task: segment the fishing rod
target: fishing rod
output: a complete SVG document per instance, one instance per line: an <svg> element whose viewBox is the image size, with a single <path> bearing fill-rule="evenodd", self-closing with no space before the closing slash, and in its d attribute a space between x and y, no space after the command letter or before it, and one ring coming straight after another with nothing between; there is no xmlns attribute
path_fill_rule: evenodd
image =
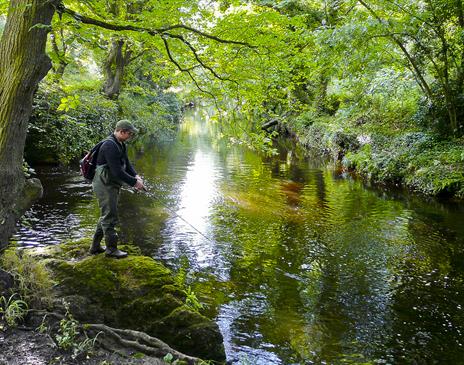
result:
<svg viewBox="0 0 464 365"><path fill-rule="evenodd" d="M203 237L212 243L217 243L207 236L184 218L178 214L172 209L165 204L161 199L157 197L155 193L151 191L144 186L142 190L134 189L124 189L132 193L143 194L148 197L158 201L161 206L162 206L170 213L174 216L180 219L192 228Z"/></svg>

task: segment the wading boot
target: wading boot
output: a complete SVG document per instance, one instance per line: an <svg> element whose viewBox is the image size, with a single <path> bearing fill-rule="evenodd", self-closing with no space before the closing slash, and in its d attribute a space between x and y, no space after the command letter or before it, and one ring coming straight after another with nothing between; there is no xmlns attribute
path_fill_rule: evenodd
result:
<svg viewBox="0 0 464 365"><path fill-rule="evenodd" d="M128 256L127 252L119 250L117 247L118 237L117 235L110 235L112 236L107 236L105 237L106 245L105 255L108 257L114 258L118 259L127 257Z"/></svg>
<svg viewBox="0 0 464 365"><path fill-rule="evenodd" d="M103 233L98 231L94 233L92 244L90 248L89 253L93 255L105 252L106 247L102 247L100 243L101 243L103 237Z"/></svg>

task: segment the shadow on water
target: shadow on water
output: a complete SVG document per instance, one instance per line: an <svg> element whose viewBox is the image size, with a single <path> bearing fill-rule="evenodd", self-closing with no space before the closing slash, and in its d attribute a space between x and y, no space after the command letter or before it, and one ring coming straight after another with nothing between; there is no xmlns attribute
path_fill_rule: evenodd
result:
<svg viewBox="0 0 464 365"><path fill-rule="evenodd" d="M394 191L368 187L358 180L337 174L327 163L308 156L287 142L275 157L267 157L216 138L216 125L208 122L200 109L188 117L173 141L145 145L142 153L132 154L137 170L143 174L155 198L123 191L120 201L123 240L134 242L147 254L162 260L175 269L187 260L195 291L211 315L215 316L223 334L228 359L236 363L269 364L371 363L386 364L464 364L463 334L464 244L463 205L458 203L447 203ZM45 185L45 198L31 209L14 239L24 246L54 244L90 234L99 215L89 185L83 184L76 173L42 169L39 174Z"/></svg>

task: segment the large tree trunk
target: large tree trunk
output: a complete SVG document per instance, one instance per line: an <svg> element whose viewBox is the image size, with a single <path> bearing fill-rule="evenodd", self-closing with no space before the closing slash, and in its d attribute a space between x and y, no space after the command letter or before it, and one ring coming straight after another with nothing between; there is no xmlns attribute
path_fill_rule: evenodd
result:
<svg viewBox="0 0 464 365"><path fill-rule="evenodd" d="M31 111L33 94L39 82L47 73L51 67L51 62L45 53L45 46L51 20L55 10L54 1L36 0L10 0L7 21L0 43L0 247L6 245L9 238L13 232L16 221L26 208L24 201L26 183L22 168L24 148L27 130L27 126Z"/></svg>
<svg viewBox="0 0 464 365"><path fill-rule="evenodd" d="M124 40L120 39L113 42L108 56L104 66L105 80L104 89L104 93L108 98L113 99L117 99L119 95L121 88L123 80L124 74L124 70L125 66L129 63L130 55L130 51L123 52Z"/></svg>

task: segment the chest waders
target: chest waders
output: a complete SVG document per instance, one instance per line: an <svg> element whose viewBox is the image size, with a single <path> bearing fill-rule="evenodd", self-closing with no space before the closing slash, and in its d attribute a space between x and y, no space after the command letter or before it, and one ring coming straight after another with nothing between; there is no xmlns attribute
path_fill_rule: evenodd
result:
<svg viewBox="0 0 464 365"><path fill-rule="evenodd" d="M128 254L117 249L118 237L117 233L115 229L119 222L117 209L120 190L122 184L114 179L111 175L107 165L101 165L96 168L95 176L92 182L92 186L98 201L100 212L100 217L97 224L90 251L91 255L103 252L108 256L119 258L126 257ZM100 246L100 241L105 237L106 249Z"/></svg>

